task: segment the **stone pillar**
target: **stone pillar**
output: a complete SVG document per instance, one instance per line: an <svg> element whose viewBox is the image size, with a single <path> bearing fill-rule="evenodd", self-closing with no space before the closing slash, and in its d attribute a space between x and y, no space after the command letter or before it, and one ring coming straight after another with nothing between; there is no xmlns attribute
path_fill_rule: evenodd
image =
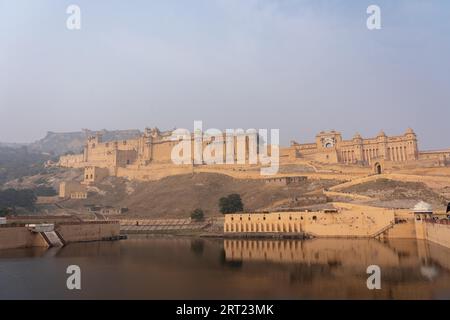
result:
<svg viewBox="0 0 450 320"><path fill-rule="evenodd" d="M363 163L364 161L364 157L362 143L362 139L360 135L358 134L356 134L353 139L354 144L354 148L356 161L358 163Z"/></svg>
<svg viewBox="0 0 450 320"><path fill-rule="evenodd" d="M417 137L415 133L412 129L409 128L406 132L404 136L405 137L405 141L407 148L407 154L406 156L407 160L417 160L418 158L418 148Z"/></svg>

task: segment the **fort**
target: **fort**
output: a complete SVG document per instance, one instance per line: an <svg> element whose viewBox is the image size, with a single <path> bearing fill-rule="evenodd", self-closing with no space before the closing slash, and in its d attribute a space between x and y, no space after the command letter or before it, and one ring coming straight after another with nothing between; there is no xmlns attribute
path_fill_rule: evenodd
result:
<svg viewBox="0 0 450 320"><path fill-rule="evenodd" d="M146 128L143 134L136 138L119 141L102 141L102 135L88 136L82 154L61 156L58 163L60 167L77 168L85 168L84 183L89 184L100 180L107 176L116 176L142 180L154 180L167 175L188 173L193 171L193 167L207 167L216 168L218 172L225 166L251 168L263 166L250 160L256 154L260 155L263 151L259 147L260 137L256 130L235 134L232 138L232 144L218 144L230 138L226 136L219 136L220 139L202 139L200 143L201 151L195 151L198 147L195 134L190 135L190 150L195 150L188 155L182 154L183 150L175 149L181 141L175 131L161 131L157 128ZM412 129L408 129L403 135L395 136L388 136L382 131L375 137L364 139L358 133L351 140L344 140L341 133L336 131L320 132L313 143L300 143L292 141L289 147L279 147L279 164L295 163L300 161L328 165L344 165L344 168L367 168L374 173L379 174L390 168L397 167L403 168L414 167L441 167L450 165L450 150L419 151L417 135ZM174 149L179 150L177 155L185 159L179 164L173 163L173 157ZM209 153L217 161L209 162L206 158ZM266 155L271 155L273 146L269 145ZM228 164L230 155L234 158L233 164Z"/></svg>
<svg viewBox="0 0 450 320"><path fill-rule="evenodd" d="M183 148L186 144L186 135L177 130L161 132L158 128L146 128L144 133L137 138L128 140L103 142L101 134L88 137L82 154L61 156L58 165L62 167L75 168L85 168L84 183L88 184L98 181L107 176L124 176L144 180L151 180L156 178L154 168L161 168L165 173L187 173L194 166L202 165L227 164L232 163L238 165L256 165L258 157L271 155L271 151L262 152L257 130L237 131L230 137L227 133L205 138L201 135L199 140L197 133L191 134L187 141L188 147ZM173 163L175 158L182 161ZM182 153L188 151L186 155Z"/></svg>
<svg viewBox="0 0 450 320"><path fill-rule="evenodd" d="M226 214L224 224L224 234L236 237L258 237L262 235L269 237L290 237L297 236L301 238L370 238L409 239L426 240L450 248L450 220L445 212L433 212L432 206L422 201L410 209L388 209L357 204L343 203L333 203L333 209L298 211L254 213L244 213Z"/></svg>
<svg viewBox="0 0 450 320"><path fill-rule="evenodd" d="M322 131L317 135L314 143L300 144L292 140L289 150L291 158L303 158L325 163L333 164L337 163L350 164L359 164L365 166L372 166L376 173L381 173L385 166L400 165L444 166L450 163L450 150L436 151L419 151L418 146L418 140L414 131L410 127L403 135L395 136L388 136L382 131L375 137L364 139L357 132L351 140L343 140L341 133L333 130L328 132Z"/></svg>
<svg viewBox="0 0 450 320"><path fill-rule="evenodd" d="M215 139L201 139L202 150L215 150L214 158L221 157L221 161L211 163L205 160L206 152L188 153L188 160L178 164L173 163L173 152L180 140L179 131L164 131L147 128L144 133L134 139L119 141L102 141L101 135L88 137L82 154L61 157L58 165L71 168L75 167L84 169L83 181L79 184L61 185L61 196L75 198L84 196L82 185L94 184L109 176L123 177L133 180L158 180L163 177L198 172L225 174L242 181L260 180L269 192L290 191L289 197L272 203L264 209L225 215L222 234L226 237L283 237L308 237L319 238L328 237L361 238L406 238L426 240L450 247L446 213L430 214L431 209L417 207L412 211L404 203L398 207L394 203L383 207L376 195L354 193L346 191L353 187L385 180L421 184L439 192L439 201L444 203L450 179L450 150L420 151L416 133L409 128L402 135L388 136L382 131L375 137L363 138L358 134L346 141L340 132L334 130L319 132L312 143L299 143L293 140L288 147L279 147L280 172L270 177L262 177L258 170L263 164L251 161L252 155L262 152L272 156L273 146L269 145L267 150L259 150L260 135L255 129L232 136L232 144L220 144L231 137L217 134ZM159 229L158 222L153 221L138 223L132 219L127 223L124 219L120 226L134 231ZM183 141L189 145L190 151L195 149L197 133L183 135ZM330 187L314 187L315 182L334 180ZM300 194L295 188L308 185L314 186L308 193L305 188ZM231 153L234 160L239 158L247 161L226 161ZM195 161L200 154L201 161ZM208 148L216 143L216 148ZM233 152L227 149L232 145Z"/></svg>

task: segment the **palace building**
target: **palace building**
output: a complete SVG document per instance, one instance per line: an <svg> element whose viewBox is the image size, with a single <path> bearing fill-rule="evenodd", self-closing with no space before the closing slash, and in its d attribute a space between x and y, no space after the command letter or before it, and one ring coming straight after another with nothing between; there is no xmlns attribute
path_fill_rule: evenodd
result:
<svg viewBox="0 0 450 320"><path fill-rule="evenodd" d="M357 133L352 139L344 140L341 133L337 131L323 131L317 134L314 143L299 143L293 140L289 147L280 147L280 163L301 160L325 164L354 165L371 168L376 173L381 173L386 167L427 166L445 166L450 164L450 150L430 151L419 151L417 137L413 129L407 129L403 135L393 136L387 136L382 130L376 137L368 138L363 138ZM156 128L151 129L146 128L143 134L133 139L117 141L103 141L100 134L88 137L82 154L61 156L58 164L63 167L77 167L85 169L85 183L91 183L110 175L116 176L137 177L145 180L154 175L156 167L164 166L165 170L173 170L176 166L172 161L172 154L175 147L179 144L180 140L173 136L173 131L167 131L163 132ZM220 151L219 163L226 163L229 150L226 136L218 136L213 139L204 138L197 143L195 136L191 135L191 153L184 165L206 165L211 164L200 159L200 163L194 163L194 156L196 149L200 148L199 155L203 157L203 151L216 144L221 146L211 149L213 153ZM237 134L232 137L232 157L237 158L240 153L242 159L248 160L255 152L259 153L259 137L256 130ZM244 165L251 165L250 161L245 161ZM271 153L269 145L268 154Z"/></svg>
<svg viewBox="0 0 450 320"><path fill-rule="evenodd" d="M291 151L295 158L303 157L326 163L341 163L369 165L381 159L389 161L402 162L418 160L419 155L417 139L416 135L412 129L408 129L403 136L387 136L382 130L376 137L364 139L358 133L350 140L343 140L341 133L333 130L328 132L323 131L318 134L314 143L300 144L294 141L291 142Z"/></svg>

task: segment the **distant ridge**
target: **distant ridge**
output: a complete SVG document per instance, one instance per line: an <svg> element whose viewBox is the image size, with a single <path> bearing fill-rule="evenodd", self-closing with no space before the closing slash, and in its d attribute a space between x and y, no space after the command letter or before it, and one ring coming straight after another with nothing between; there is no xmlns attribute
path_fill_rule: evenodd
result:
<svg viewBox="0 0 450 320"><path fill-rule="evenodd" d="M54 155L62 155L68 153L80 153L82 150L87 136L96 134L97 133L101 133L104 141L130 139L138 136L141 134L140 130L135 129L123 130L108 130L104 129L99 131L95 131L86 129L78 132L64 132L60 133L52 132L48 132L44 138L31 143L0 143L0 146L15 148L26 146L29 152L46 153Z"/></svg>

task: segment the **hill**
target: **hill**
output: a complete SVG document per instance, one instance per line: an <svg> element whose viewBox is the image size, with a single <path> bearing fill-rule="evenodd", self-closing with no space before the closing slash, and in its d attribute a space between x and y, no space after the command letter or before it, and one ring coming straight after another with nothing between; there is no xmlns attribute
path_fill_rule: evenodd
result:
<svg viewBox="0 0 450 320"><path fill-rule="evenodd" d="M22 146L18 148L6 147L0 147L0 185L10 180L26 176L35 175L46 170L45 167L45 162L50 159L50 155L34 152L30 152L27 147Z"/></svg>
<svg viewBox="0 0 450 320"><path fill-rule="evenodd" d="M96 134L96 131L86 130L82 130L84 131L63 133L47 132L46 136L43 138L27 145L30 151L49 153L55 155L60 155L68 153L80 153L82 150L86 140L87 136ZM105 130L99 131L103 136L103 141L122 140L133 138L140 135L140 131L132 129L133 130L115 130L111 131Z"/></svg>
<svg viewBox="0 0 450 320"><path fill-rule="evenodd" d="M262 180L256 180L236 179L227 175L212 173L197 173L167 177L160 180L147 182L129 181L121 178L109 177L95 186L89 187L89 197L85 200L68 200L61 204L68 209L83 210L85 204L106 205L117 207L127 207L130 211L126 214L130 216L157 217L189 217L190 212L197 208L201 208L208 215L220 215L218 208L219 199L232 193L240 194L244 203L245 210L259 210L269 208L275 203L284 202L293 199L299 199L309 192L339 183L333 180L319 180L305 181L296 185L287 186L269 185Z"/></svg>

